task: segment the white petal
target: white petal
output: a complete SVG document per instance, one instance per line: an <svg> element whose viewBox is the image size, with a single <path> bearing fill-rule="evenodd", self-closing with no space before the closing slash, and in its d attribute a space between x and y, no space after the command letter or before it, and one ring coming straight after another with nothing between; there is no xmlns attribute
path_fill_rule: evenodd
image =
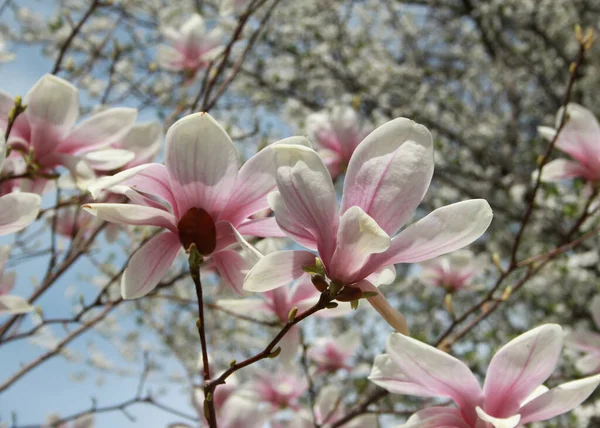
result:
<svg viewBox="0 0 600 428"><path fill-rule="evenodd" d="M135 158L135 153L128 150L118 149L105 149L91 152L89 152L83 155L83 158L88 165L95 170L104 171L111 171L122 167L131 161Z"/></svg>
<svg viewBox="0 0 600 428"><path fill-rule="evenodd" d="M0 197L0 235L4 235L17 232L23 229L33 222L37 217L40 207L41 199L39 195L31 193L11 193L4 196Z"/></svg>
<svg viewBox="0 0 600 428"><path fill-rule="evenodd" d="M282 286L287 285L304 274L303 267L314 265L316 256L312 253L305 251L282 251L268 254L261 259L251 270L245 278L243 288L248 291L261 292L268 291Z"/></svg>
<svg viewBox="0 0 600 428"><path fill-rule="evenodd" d="M34 309L26 300L19 296L11 295L2 295L0 298L0 315L7 314L22 314L30 312Z"/></svg>
<svg viewBox="0 0 600 428"><path fill-rule="evenodd" d="M508 418L496 418L489 415L478 406L475 408L480 419L493 425L494 428L515 428L519 423L521 416L517 414L512 416Z"/></svg>
<svg viewBox="0 0 600 428"><path fill-rule="evenodd" d="M33 86L24 98L24 103L28 106L26 112L27 116L34 123L45 123L56 127L64 131L70 129L77 119L79 112L78 89L65 80L50 74L46 74Z"/></svg>

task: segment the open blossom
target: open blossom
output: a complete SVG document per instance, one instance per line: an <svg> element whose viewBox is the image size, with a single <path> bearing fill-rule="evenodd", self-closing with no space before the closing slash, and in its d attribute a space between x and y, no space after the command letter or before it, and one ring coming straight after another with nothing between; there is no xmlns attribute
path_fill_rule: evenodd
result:
<svg viewBox="0 0 600 428"><path fill-rule="evenodd" d="M32 193L18 191L19 184L14 180L7 180L0 185L0 236L17 232L23 229L33 222L38 217L41 201L40 195ZM12 161L5 159L6 150L4 136L4 132L0 130L0 169L3 174L12 174Z"/></svg>
<svg viewBox="0 0 600 428"><path fill-rule="evenodd" d="M315 144L318 149L317 151L322 158L330 173L333 180L345 170L355 149L358 145L373 129L362 124L360 119L355 110L349 107L342 107L338 106L333 108L330 112L326 111L311 114L307 118L307 131L311 139Z"/></svg>
<svg viewBox="0 0 600 428"><path fill-rule="evenodd" d="M280 365L275 372L259 369L255 369L254 376L247 384L240 393L259 402L268 404L275 409L290 408L298 411L301 407L299 399L308 389L308 383L305 375L286 365Z"/></svg>
<svg viewBox="0 0 600 428"><path fill-rule="evenodd" d="M550 182L579 177L591 182L600 180L600 125L591 111L578 104L570 103L566 109L568 117L566 123L559 134L556 143L556 148L569 155L573 160L557 159L550 162L542 169L542 180ZM556 134L556 129L544 126L539 126L538 131L545 139L553 140ZM565 109L561 108L557 114L556 127L558 129Z"/></svg>
<svg viewBox="0 0 600 428"><path fill-rule="evenodd" d="M34 309L26 300L18 296L8 294L13 289L15 282L15 272L5 273L4 270L10 251L10 246L0 246L0 315L9 314L18 314L30 312Z"/></svg>
<svg viewBox="0 0 600 428"><path fill-rule="evenodd" d="M167 70L178 71L188 71L192 76L200 69L206 68L209 62L221 53L223 49L222 40L222 34L219 27L207 32L204 20L200 15L194 14L182 25L180 31L173 28L165 28L162 33L170 45L161 45L158 47L157 60L160 66Z"/></svg>
<svg viewBox="0 0 600 428"><path fill-rule="evenodd" d="M346 175L340 209L330 174L318 154L306 146L275 145L277 191L269 195L269 201L281 229L299 244L312 251L283 251L268 254L255 265L245 278L244 289L263 292L285 285L306 274L307 267L316 266L314 250L318 252L324 275L332 282L344 287L343 294L360 296L364 292L369 292L368 300L390 325L404 333L408 332L404 317L392 307L373 284L377 276L379 283L391 282L395 276L394 264L420 262L461 248L478 238L489 226L492 216L491 208L485 200L470 200L439 208L394 236L412 215L429 187L434 168L432 136L425 127L405 118L399 118L379 127L362 141L352 155Z"/></svg>
<svg viewBox="0 0 600 428"><path fill-rule="evenodd" d="M240 253L230 248L242 235L259 236L282 236L273 218L249 219L252 215L269 207L265 196L275 188L274 174L270 166L273 162L273 149L279 142L264 149L244 163L240 170L236 149L224 129L207 113L196 113L180 119L167 131L165 147L165 165L153 163L139 166L102 179L88 189L95 198L103 188L129 197L131 203L94 203L83 206L88 212L112 223L154 226L167 230L154 237L132 256L122 278L122 295L126 298L138 298L153 290L160 280L165 275L182 248L188 250L193 243L199 252L212 263L223 279L236 289L240 289L247 263ZM293 142L299 139L291 138L283 142Z"/></svg>
<svg viewBox="0 0 600 428"><path fill-rule="evenodd" d="M596 373L600 373L600 333L587 331L578 331L568 335L565 341L565 345L570 348L585 352L585 355L576 361L576 368L581 372L585 374ZM596 328L600 331L600 295L596 295L593 299L590 305L590 312Z"/></svg>
<svg viewBox="0 0 600 428"><path fill-rule="evenodd" d="M101 153L97 151L118 141L128 133L137 117L137 109L127 108L111 108L95 114L75 126L79 113L78 90L68 82L55 76L47 74L42 77L25 96L23 101L27 106L26 111L17 117L7 142L8 147L14 150L11 156L23 156L20 154L31 154L33 162L41 173L51 173L55 167L64 166L69 170L73 178L81 187L85 187L94 177L93 169L96 164L110 164L113 169L123 166L123 151L114 151ZM14 104L12 97L0 92L0 112L9 111ZM6 127L6 114L0 117L0 127Z"/></svg>
<svg viewBox="0 0 600 428"><path fill-rule="evenodd" d="M547 420L571 410L583 402L595 389L600 382L600 375L566 383L549 390L543 384L553 372L558 362L562 346L563 333L561 327L555 324L547 324L531 330L514 339L500 349L492 359L488 368L483 389L467 365L455 358L431 346L409 337L392 333L387 340L387 353L376 357L369 380L393 393L430 397L444 397L452 399L458 407L431 407L415 413L403 427L408 428L434 428L443 426L449 428L512 428L534 422Z"/></svg>
<svg viewBox="0 0 600 428"><path fill-rule="evenodd" d="M355 330L349 330L337 337L325 337L319 338L312 344L307 353L308 359L316 365L316 373L333 372L342 369L350 370L354 367L349 363L351 359L360 346L361 342L360 333Z"/></svg>
<svg viewBox="0 0 600 428"><path fill-rule="evenodd" d="M216 301L217 305L234 314L245 316L249 314L256 319L269 321L276 320L283 324L287 323L290 311L294 308L298 308L298 313L301 313L317 303L321 294L307 277L290 286L285 286L261 293L259 297L252 297L244 299L223 299ZM280 360L288 361L296 355L300 345L299 326L293 326L285 335L279 345L282 349ZM351 311L350 305L346 303L340 305L336 308L315 313L314 317L332 317L344 315Z"/></svg>
<svg viewBox="0 0 600 428"><path fill-rule="evenodd" d="M420 275L421 280L426 284L445 288L450 292L469 287L472 285L472 281L485 267L484 257L475 257L471 251L466 250L456 251L456 252L427 261L420 264L422 271Z"/></svg>

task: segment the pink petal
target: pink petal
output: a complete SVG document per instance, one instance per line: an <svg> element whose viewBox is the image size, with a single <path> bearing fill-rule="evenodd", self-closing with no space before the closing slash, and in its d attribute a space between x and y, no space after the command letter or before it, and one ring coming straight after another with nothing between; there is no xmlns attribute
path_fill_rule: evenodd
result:
<svg viewBox="0 0 600 428"><path fill-rule="evenodd" d="M557 159L546 164L542 170L542 175L541 180L547 182L554 182L566 179L581 177L586 177L588 174L588 170L581 164L579 162L571 161L564 159Z"/></svg>
<svg viewBox="0 0 600 428"><path fill-rule="evenodd" d="M292 216L293 221L299 226L304 228L316 238L319 253L326 267L335 249L335 238L339 221L336 193L328 171L317 153L305 146L281 144L272 147L276 151L277 177L277 187L285 204Z"/></svg>
<svg viewBox="0 0 600 428"><path fill-rule="evenodd" d="M165 162L169 175L172 190L177 202L178 212L183 216L190 208L200 208L206 211L216 220L229 197L235 183L238 167L238 160L235 148L231 140L225 131L208 113L196 113L179 120L168 130L166 137Z"/></svg>
<svg viewBox="0 0 600 428"><path fill-rule="evenodd" d="M135 121L137 116L137 110L132 108L111 108L93 115L73 128L65 140L60 143L58 150L64 153L72 153L85 152L105 147L120 140L129 132Z"/></svg>
<svg viewBox="0 0 600 428"><path fill-rule="evenodd" d="M421 410L411 416L406 423L397 427L398 428L471 428L471 425L465 422L460 413L459 409L444 407L433 407Z"/></svg>
<svg viewBox="0 0 600 428"><path fill-rule="evenodd" d="M281 230L300 245L311 250L316 251L317 249L317 243L314 234L296 221L296 220L285 203L279 192L273 192L268 195L268 201L271 208L274 212L276 221Z"/></svg>
<svg viewBox="0 0 600 428"><path fill-rule="evenodd" d="M391 235L395 234L413 214L428 189L434 170L432 136L425 127L405 118L398 118L381 126L371 133L359 144L350 161L346 175L341 209L342 213L353 206L359 206L377 222L381 228Z"/></svg>
<svg viewBox="0 0 600 428"><path fill-rule="evenodd" d="M70 129L77 119L79 112L78 92L77 88L65 80L47 73L31 88L24 98L23 103L28 105L26 112L28 118L33 125L44 124L58 129L63 132Z"/></svg>
<svg viewBox="0 0 600 428"><path fill-rule="evenodd" d="M374 285L364 279L355 286L366 292L377 293L375 296L367 298L370 304L371 304L390 326L400 333L408 335L409 331L405 317L401 313L391 306L384 296Z"/></svg>
<svg viewBox="0 0 600 428"><path fill-rule="evenodd" d="M594 332L582 331L570 333L565 339L565 345L570 348L579 350L584 351L592 352L596 352L600 353L600 334Z"/></svg>
<svg viewBox="0 0 600 428"><path fill-rule="evenodd" d="M250 220L239 225L237 228L240 234L261 237L285 237L287 236L281 229L277 223L275 217L270 217L264 218Z"/></svg>
<svg viewBox="0 0 600 428"><path fill-rule="evenodd" d="M484 386L485 404L484 410L489 414L500 418L509 417L517 413L521 402L550 376L555 369L562 347L563 332L560 326L555 324L547 324L524 333L501 348L495 355L489 365Z"/></svg>
<svg viewBox="0 0 600 428"><path fill-rule="evenodd" d="M162 128L159 122L149 122L133 126L127 135L119 142L113 145L116 147L131 151L136 154L134 160L129 163L128 167L137 166L152 161L160 150L162 143Z"/></svg>
<svg viewBox="0 0 600 428"><path fill-rule="evenodd" d="M166 211L151 207L130 204L108 203L94 203L84 205L82 208L91 214L103 220L113 223L121 224L153 226L162 227L170 230L177 235L178 232L175 217Z"/></svg>
<svg viewBox="0 0 600 428"><path fill-rule="evenodd" d="M213 254L212 257L213 262L222 279L238 293L241 294L243 282L248 269L248 264L246 261L238 252L230 250L225 250Z"/></svg>
<svg viewBox="0 0 600 428"><path fill-rule="evenodd" d="M400 263L412 263L424 261L464 247L480 237L487 229L492 219L492 212L488 203L480 198L457 203L437 209L424 218L411 225L392 239L392 245L386 252L373 256L366 265L364 269L369 273L386 265Z"/></svg>
<svg viewBox="0 0 600 428"><path fill-rule="evenodd" d="M219 219L228 220L236 226L242 221L252 215L269 207L267 200L267 195L276 189L275 174L276 170L275 165L275 158L272 146L279 144L298 144L308 146L310 143L303 137L290 137L265 148L246 161L239 171L234 189Z"/></svg>
<svg viewBox="0 0 600 428"><path fill-rule="evenodd" d="M360 270L367 259L373 254L385 252L391 246L391 239L383 229L367 214L359 206L352 206L343 215L338 229L336 250L328 269L328 273L331 278L347 284L351 284L363 278L356 278L355 274Z"/></svg>
<svg viewBox="0 0 600 428"><path fill-rule="evenodd" d="M182 71L185 67L185 59L182 54L182 53L170 46L164 45L159 45L157 48L157 56L156 58L157 62L162 69L173 71Z"/></svg>
<svg viewBox="0 0 600 428"><path fill-rule="evenodd" d="M556 143L556 147L565 152L583 164L588 165L594 169L600 168L600 148L598 145L598 138L600 138L600 127L593 113L589 110L578 104L570 103L567 108L568 119L559 136ZM564 110L561 108L557 115L556 124L556 128L558 128Z"/></svg>
<svg viewBox="0 0 600 428"><path fill-rule="evenodd" d="M94 151L85 153L82 157L87 164L93 169L99 171L112 171L122 167L134 159L135 155L133 152L121 149L101 149L103 150Z"/></svg>
<svg viewBox="0 0 600 428"><path fill-rule="evenodd" d="M312 266L315 262L315 254L305 251L282 251L268 254L263 258L253 267L245 278L243 287L245 290L257 292L265 292L288 284L305 274L302 268L306 266Z"/></svg>
<svg viewBox="0 0 600 428"><path fill-rule="evenodd" d="M411 382L420 386L428 392L429 396L449 397L453 399L461 409L465 417L469 418L468 422L475 422L475 407L482 401L482 393L478 381L467 366L456 358L433 347L407 336L396 333L392 333L388 338L386 349L395 364L402 368L403 375Z"/></svg>
<svg viewBox="0 0 600 428"><path fill-rule="evenodd" d="M422 397L437 397L438 393L419 383L415 383L406 376L402 368L387 354L382 354L376 356L368 379L375 384L385 389L394 394L411 395Z"/></svg>
<svg viewBox="0 0 600 428"><path fill-rule="evenodd" d="M165 232L153 238L133 254L123 275L121 285L121 294L124 299L135 299L144 296L154 289L170 268L182 247L177 235L169 232Z"/></svg>
<svg viewBox="0 0 600 428"><path fill-rule="evenodd" d="M589 397L596 388L600 382L600 375L597 375L579 380L566 383L552 389L529 402L520 411L522 424L546 420L570 411L578 406Z"/></svg>
<svg viewBox="0 0 600 428"><path fill-rule="evenodd" d="M33 222L38 216L41 200L39 195L31 193L11 193L4 196L0 197L0 236L17 232L23 229Z"/></svg>

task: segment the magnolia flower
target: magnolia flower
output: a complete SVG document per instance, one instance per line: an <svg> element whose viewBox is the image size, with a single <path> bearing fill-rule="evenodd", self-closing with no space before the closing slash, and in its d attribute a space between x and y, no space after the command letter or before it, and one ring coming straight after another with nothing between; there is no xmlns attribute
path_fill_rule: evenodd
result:
<svg viewBox="0 0 600 428"><path fill-rule="evenodd" d="M222 34L220 29L216 28L209 32L206 30L204 19L199 14L193 14L182 26L180 31L172 28L167 28L163 30L163 35L170 45L158 45L157 60L161 67L167 70L178 71L187 71L193 76L200 69L206 68L209 62L221 53L223 49L221 42Z"/></svg>
<svg viewBox="0 0 600 428"><path fill-rule="evenodd" d="M256 319L270 321L274 319L283 324L287 323L290 311L296 307L300 314L318 302L320 293L307 277L290 286L285 286L261 293L259 298L233 299L219 299L216 304L231 313L245 316L249 314ZM300 332L298 326L294 326L288 331L279 344L282 350L280 360L289 361L296 355L300 344ZM331 317L344 315L351 311L350 305L346 303L335 308L315 313L315 317Z"/></svg>
<svg viewBox="0 0 600 428"><path fill-rule="evenodd" d="M41 200L40 196L33 193L21 192L15 191L18 186L18 183L10 183L15 180L7 180L0 187L0 236L17 232L23 229L33 222L38 217ZM12 165L12 162L5 160L6 146L4 136L4 132L0 130L0 170L7 173L7 164Z"/></svg>
<svg viewBox="0 0 600 428"><path fill-rule="evenodd" d="M308 383L305 376L293 369L291 366L285 365L279 367L275 372L259 369L255 369L254 376L241 391L240 394L256 401L269 404L275 409L289 408L298 411L301 407L298 399L308 390Z"/></svg>
<svg viewBox="0 0 600 428"><path fill-rule="evenodd" d="M343 392L339 386L334 384L328 384L322 388L318 395L314 407L313 415L305 409L295 414L293 419L288 426L292 428L313 428L316 424L321 427L326 428L330 427L342 418L347 415L349 409L343 404ZM374 427L378 426L377 419L377 415L369 414L353 418L349 423L343 424L344 428L357 428Z"/></svg>
<svg viewBox="0 0 600 428"><path fill-rule="evenodd" d="M567 347L585 352L587 354L576 361L576 367L579 371L585 374L596 373L600 372L600 333L587 331L575 332L568 335L565 343ZM590 306L590 312L595 325L600 331L600 295L596 295L593 299Z"/></svg>
<svg viewBox="0 0 600 428"><path fill-rule="evenodd" d="M395 277L394 263L411 263L427 260L463 247L479 237L489 226L492 216L491 208L485 200L469 200L438 209L394 236L412 215L429 186L434 167L432 137L425 127L405 118L399 118L379 127L362 141L352 155L346 175L340 210L330 174L318 154L308 147L287 145L274 146L278 192L269 195L269 201L281 229L299 244L318 253L318 260L312 251L284 251L268 254L255 265L245 278L244 289L263 292L285 285L316 268L322 267L322 273L339 288L344 286L343 296L359 298L362 292L369 292L368 300L390 325L404 333L408 332L404 317L391 307L374 285L377 276L380 283L390 283Z"/></svg>
<svg viewBox="0 0 600 428"><path fill-rule="evenodd" d="M18 116L11 131L7 144L13 151L14 156L21 156L18 152L32 157L32 161L41 173L49 173L58 166L64 166L69 170L73 178L81 187L85 187L94 177L93 169L99 164L115 169L124 165L128 160L124 160L125 151L121 150L99 152L98 150L122 139L130 130L137 116L137 110L130 108L111 108L95 114L79 124L75 125L79 112L78 90L68 82L55 76L47 74L42 77L24 97L24 102L27 106L26 111ZM15 102L6 94L0 92L0 112L9 111ZM0 126L6 127L6 115L0 115Z"/></svg>
<svg viewBox="0 0 600 428"><path fill-rule="evenodd" d="M472 285L471 281L475 277L485 268L484 256L475 257L471 251L466 250L462 250L424 262L420 264L422 271L420 276L422 280L426 284L445 288L450 292L469 287Z"/></svg>
<svg viewBox="0 0 600 428"><path fill-rule="evenodd" d="M9 314L20 314L29 312L33 310L33 308L24 298L17 296L7 294L13 289L15 282L15 272L4 273L4 269L6 262L7 262L11 247L9 246L0 246L0 315Z"/></svg>
<svg viewBox="0 0 600 428"><path fill-rule="evenodd" d="M239 234L255 236L281 236L280 232L273 218L249 219L251 215L267 208L266 195L274 189L275 183L270 166L273 161L272 147L268 147L249 159L238 172L238 155L231 140L223 128L207 113L196 113L180 119L167 131L165 149L165 164L145 164L102 179L88 188L95 199L103 188L129 197L131 203L96 203L84 205L84 209L106 221L122 224L156 226L167 230L149 241L132 256L122 278L122 296L127 299L138 298L152 291L170 267L182 248L187 251L193 243L204 258L209 258L223 279L236 290L240 288L247 262L238 252L229 248L238 240L243 240ZM303 143L302 139L284 139L284 143Z"/></svg>
<svg viewBox="0 0 600 428"><path fill-rule="evenodd" d="M329 372L334 372L341 369L352 370L352 366L349 361L360 346L361 342L360 332L353 330L349 330L336 338L319 338L315 341L307 352L307 356L312 362L316 364L316 373Z"/></svg>
<svg viewBox="0 0 600 428"><path fill-rule="evenodd" d="M312 114L307 117L307 131L311 139L319 149L317 151L323 159L330 173L333 180L345 170L355 149L362 140L371 132L372 128L363 125L355 110L349 107L338 107L333 108L330 112L325 111Z"/></svg>
<svg viewBox="0 0 600 428"><path fill-rule="evenodd" d="M449 428L512 428L532 422L547 420L571 410L583 402L595 389L600 382L600 375L566 383L549 390L541 384L548 379L557 365L562 347L563 332L560 326L555 324L547 324L524 333L501 348L493 358L489 365L483 389L470 369L459 360L431 346L409 337L392 333L387 340L387 353L376 357L369 380L393 393L431 397L450 397L459 408L433 407L416 412L403 427L408 428L433 428L443 426Z"/></svg>
<svg viewBox="0 0 600 428"><path fill-rule="evenodd" d="M542 170L542 180L550 182L579 177L583 178L588 181L595 181L600 180L600 126L591 111L578 104L570 103L567 107L567 121L558 136L556 143L556 147L570 156L574 160L557 159L546 164ZM541 136L550 141L554 139L557 130L543 125L537 129ZM556 129L560 125L564 110L561 106L556 118Z"/></svg>

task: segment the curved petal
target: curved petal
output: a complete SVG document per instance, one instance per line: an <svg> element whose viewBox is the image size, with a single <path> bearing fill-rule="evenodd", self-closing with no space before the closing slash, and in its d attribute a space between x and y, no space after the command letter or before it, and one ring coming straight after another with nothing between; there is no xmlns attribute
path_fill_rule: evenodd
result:
<svg viewBox="0 0 600 428"><path fill-rule="evenodd" d="M460 410L455 408L441 407L433 407L421 410L411 416L406 423L397 427L398 428L471 428L471 425L465 422L460 413Z"/></svg>
<svg viewBox="0 0 600 428"><path fill-rule="evenodd" d="M160 150L162 143L162 128L159 122L151 122L134 125L129 132L116 146L123 149L131 151L135 154L135 159L129 165L129 167L134 166L148 162L152 160Z"/></svg>
<svg viewBox="0 0 600 428"><path fill-rule="evenodd" d="M78 92L77 88L65 80L50 74L46 74L33 86L25 96L23 101L27 106L26 114L32 124L37 125L43 123L57 128L63 131L63 132L71 128L77 119L79 112Z"/></svg>
<svg viewBox="0 0 600 428"><path fill-rule="evenodd" d="M283 232L300 245L311 250L316 251L317 249L317 242L313 233L297 222L282 198L280 192L273 192L268 195L268 201L271 208L274 212L276 221Z"/></svg>
<svg viewBox="0 0 600 428"><path fill-rule="evenodd" d="M185 117L177 121L168 131L166 137L165 162L169 175L172 190L178 206L178 212L183 216L190 208L200 208L209 213L214 221L218 218L220 212L229 198L235 183L238 167L238 157L234 146L230 138L225 131L208 113L197 113Z"/></svg>
<svg viewBox="0 0 600 428"><path fill-rule="evenodd" d="M134 123L137 117L137 110L132 108L111 108L93 115L76 126L60 144L58 150L63 153L72 153L85 152L107 146L122 139L130 130Z"/></svg>
<svg viewBox="0 0 600 428"><path fill-rule="evenodd" d="M250 220L239 225L237 228L240 234L261 237L278 237L280 238L288 236L281 230L274 216L267 218L262 218Z"/></svg>
<svg viewBox="0 0 600 428"><path fill-rule="evenodd" d="M168 271L182 247L177 235L169 232L165 232L160 234L153 238L140 248L131 258L128 265L123 274L121 284L121 294L124 299L135 299L144 296L154 289Z"/></svg>
<svg viewBox="0 0 600 428"><path fill-rule="evenodd" d="M219 219L223 220L227 220L236 225L251 215L268 208L267 195L276 189L275 174L276 170L275 165L275 156L272 147L278 144L297 144L305 146L310 146L310 142L304 137L291 137L275 143L265 148L246 161L240 169L236 181L234 189Z"/></svg>
<svg viewBox="0 0 600 428"><path fill-rule="evenodd" d="M350 160L344 184L344 191L341 208L342 213L353 206L359 206L377 222L381 228L391 235L396 233L412 215L428 189L433 173L434 168L432 135L424 126L405 118L398 118L379 127L365 138L357 147Z"/></svg>
<svg viewBox="0 0 600 428"><path fill-rule="evenodd" d="M94 203L81 206L84 210L97 217L108 222L120 224L139 225L154 226L166 228L178 235L178 232L175 217L166 211L152 207L130 204L108 203Z"/></svg>
<svg viewBox="0 0 600 428"><path fill-rule="evenodd" d="M377 293L372 297L366 298L373 307L384 319L387 323L397 331L405 335L409 335L409 331L405 317L401 313L391 306L384 296L374 285L367 281L364 280L355 285L363 291L373 293Z"/></svg>
<svg viewBox="0 0 600 428"><path fill-rule="evenodd" d="M473 414L467 415L475 420L474 409L480 402L482 398L482 392L477 380L468 367L456 358L433 347L410 337L393 332L388 338L386 348L387 352L396 364L400 366L407 379L429 391L430 396L451 397L466 414L471 408Z"/></svg>
<svg viewBox="0 0 600 428"><path fill-rule="evenodd" d="M410 226L393 238L391 247L385 252L372 257L364 268L370 272L385 265L400 263L412 263L424 261L464 247L480 237L487 229L492 219L492 211L488 203L482 199L475 199L457 203L440 208Z"/></svg>
<svg viewBox="0 0 600 428"><path fill-rule="evenodd" d="M586 108L578 104L570 103L567 107L568 120L559 135L556 143L556 147L567 153L575 159L584 164L596 168L600 167L600 148L597 143L600 133L600 126L593 113ZM562 107L557 114L556 127L558 129L564 110Z"/></svg>
<svg viewBox="0 0 600 428"><path fill-rule="evenodd" d="M13 295L2 295L0 298L0 315L7 314L22 314L30 312L34 309L25 299L19 296Z"/></svg>
<svg viewBox="0 0 600 428"><path fill-rule="evenodd" d="M338 230L336 249L328 270L330 278L346 283L352 283L356 282L355 274L361 269L368 257L375 253L381 253L387 250L391 244L391 239L384 230L380 228L376 221L367 214L358 206L353 206L346 211L342 216Z"/></svg>
<svg viewBox="0 0 600 428"><path fill-rule="evenodd" d="M600 375L597 375L579 380L566 383L554 388L532 400L523 407L520 411L522 419L520 423L525 424L531 422L546 420L567 412L578 406L589 397L596 388L600 382Z"/></svg>
<svg viewBox="0 0 600 428"><path fill-rule="evenodd" d="M279 192L295 223L309 231L316 239L318 251L326 267L335 249L335 241L339 220L336 193L329 173L318 154L309 148L299 145L280 144L272 147L276 154L277 174L276 179Z"/></svg>
<svg viewBox="0 0 600 428"><path fill-rule="evenodd" d="M248 291L261 292L268 291L288 284L301 276L305 273L302 267L314 265L315 261L315 254L305 251L281 251L272 253L266 255L253 267L245 278L243 288Z"/></svg>
<svg viewBox="0 0 600 428"><path fill-rule="evenodd" d="M248 262L238 252L230 250L225 250L213 254L212 257L213 262L222 279L238 293L241 293L244 278L248 271Z"/></svg>
<svg viewBox="0 0 600 428"><path fill-rule="evenodd" d="M493 417L487 414L481 407L477 406L476 411L480 419L490 424L495 428L515 428L519 423L521 418L522 417L518 414L505 418L499 418Z"/></svg>
<svg viewBox="0 0 600 428"><path fill-rule="evenodd" d="M600 354L600 334L593 332L583 331L578 332L574 332L567 335L565 339L565 346L570 348L579 350L583 351L596 352Z"/></svg>
<svg viewBox="0 0 600 428"><path fill-rule="evenodd" d="M418 383L412 382L404 373L401 366L395 363L393 359L386 353L376 356L368 379L372 382L394 394L411 395L422 397L437 397L438 393Z"/></svg>
<svg viewBox="0 0 600 428"><path fill-rule="evenodd" d="M96 182L96 175L94 171L82 156L73 155L61 153L57 153L51 156L53 161L67 168L75 185L81 190L86 190L91 185Z"/></svg>
<svg viewBox="0 0 600 428"><path fill-rule="evenodd" d="M39 195L31 193L11 193L4 196L0 197L0 236L17 232L23 229L33 222L38 216L41 200Z"/></svg>
<svg viewBox="0 0 600 428"><path fill-rule="evenodd" d="M553 182L578 177L585 177L587 174L587 169L578 162L566 160L567 159L557 159L548 163L543 167L542 172L541 180L545 182Z"/></svg>
<svg viewBox="0 0 600 428"><path fill-rule="evenodd" d="M105 149L86 153L82 157L87 164L93 169L99 171L111 171L122 167L133 160L135 156L133 152L121 149Z"/></svg>
<svg viewBox="0 0 600 428"><path fill-rule="evenodd" d="M484 386L485 404L486 412L500 418L509 417L517 413L521 402L525 399L552 374L558 361L562 347L563 332L560 326L556 324L546 324L529 331L514 339L500 349L492 359L488 368Z"/></svg>

